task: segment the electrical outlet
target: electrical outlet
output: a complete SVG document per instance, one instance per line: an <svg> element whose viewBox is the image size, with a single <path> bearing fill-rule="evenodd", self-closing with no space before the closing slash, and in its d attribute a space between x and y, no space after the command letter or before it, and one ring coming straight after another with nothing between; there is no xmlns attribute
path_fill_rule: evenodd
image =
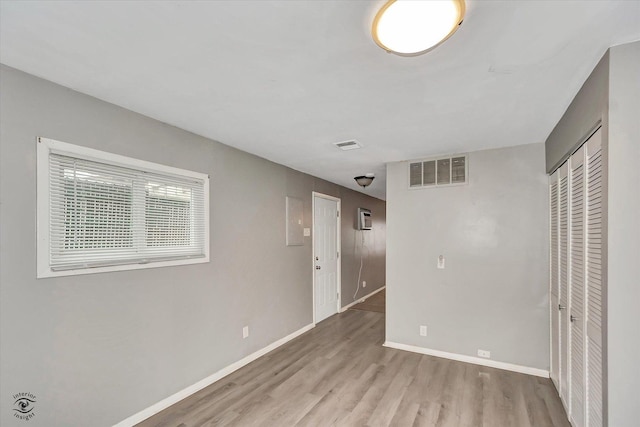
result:
<svg viewBox="0 0 640 427"><path fill-rule="evenodd" d="M243 339L246 339L249 335L249 328L248 326L244 326L242 331L243 337Z"/></svg>
<svg viewBox="0 0 640 427"><path fill-rule="evenodd" d="M442 255L441 254L438 258L437 264L437 268L440 269L444 269L445 267L445 257Z"/></svg>
<svg viewBox="0 0 640 427"><path fill-rule="evenodd" d="M362 284L363 288L366 287L366 281L362 281Z"/></svg>
<svg viewBox="0 0 640 427"><path fill-rule="evenodd" d="M490 351L484 350L477 349L477 355L480 357L486 358L490 358L491 356L491 355Z"/></svg>
<svg viewBox="0 0 640 427"><path fill-rule="evenodd" d="M427 326L425 325L421 325L420 328L420 336L426 337L427 335Z"/></svg>

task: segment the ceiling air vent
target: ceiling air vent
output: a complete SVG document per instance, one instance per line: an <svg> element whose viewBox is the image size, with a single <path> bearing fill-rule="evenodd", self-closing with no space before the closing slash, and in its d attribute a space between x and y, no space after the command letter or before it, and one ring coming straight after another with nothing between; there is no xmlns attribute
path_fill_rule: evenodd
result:
<svg viewBox="0 0 640 427"><path fill-rule="evenodd" d="M340 149L345 151L349 150L358 149L362 147L358 142L354 140L349 140L351 141L346 141L334 143L335 146Z"/></svg>

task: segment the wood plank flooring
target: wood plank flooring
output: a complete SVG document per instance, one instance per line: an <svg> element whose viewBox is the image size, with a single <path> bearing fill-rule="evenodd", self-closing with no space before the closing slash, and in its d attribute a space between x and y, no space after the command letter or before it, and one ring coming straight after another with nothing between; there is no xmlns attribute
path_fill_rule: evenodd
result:
<svg viewBox="0 0 640 427"><path fill-rule="evenodd" d="M364 301L351 307L351 309L368 311L372 311L381 313L385 313L386 305L386 289L384 289L371 296Z"/></svg>
<svg viewBox="0 0 640 427"><path fill-rule="evenodd" d="M570 426L551 380L382 347L384 340L384 314L370 311L349 310L323 321L310 331L228 376L143 422L138 426L193 427L216 426L396 426L464 427L523 427Z"/></svg>

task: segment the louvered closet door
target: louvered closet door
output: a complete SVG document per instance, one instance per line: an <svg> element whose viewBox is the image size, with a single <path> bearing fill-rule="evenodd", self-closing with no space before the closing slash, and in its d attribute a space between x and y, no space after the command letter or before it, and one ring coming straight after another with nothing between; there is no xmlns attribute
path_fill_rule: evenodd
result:
<svg viewBox="0 0 640 427"><path fill-rule="evenodd" d="M602 406L603 402L602 383L603 373L602 350L602 326L603 322L602 307L603 285L602 271L603 251L602 231L603 205L605 193L603 183L603 173L602 142L601 129L598 129L585 145L586 149L586 269L587 295L586 330L586 410L587 426L592 427L599 427L603 425Z"/></svg>
<svg viewBox="0 0 640 427"><path fill-rule="evenodd" d="M569 290L568 273L569 262L568 257L569 198L569 187L568 166L566 162L558 170L558 190L559 194L558 217L559 242L558 246L559 254L559 333L558 335L560 362L560 396L568 413L570 410L570 400L569 387L570 383L569 366L569 332L568 325L569 321L568 306L569 302L568 295Z"/></svg>
<svg viewBox="0 0 640 427"><path fill-rule="evenodd" d="M570 304L570 410L573 427L584 427L585 373L585 341L584 337L585 323L585 241L584 237L585 229L585 195L584 148L582 147L571 156L570 163L570 220L570 240L569 244L570 256Z"/></svg>
<svg viewBox="0 0 640 427"><path fill-rule="evenodd" d="M606 166L603 161L601 129L598 129L577 152L551 176L550 183L550 249L551 337L551 376L558 387L560 396L573 427L603 427L603 378L604 374L603 355L603 296L605 291L602 265L605 261L606 243L603 239L603 218L606 207L606 190L604 180Z"/></svg>
<svg viewBox="0 0 640 427"><path fill-rule="evenodd" d="M558 172L555 172L550 179L549 191L550 199L550 242L551 246L550 251L550 304L551 308L550 312L551 336L551 370L550 375L557 389L560 390L559 379L560 364L559 345L559 306L560 302L559 297L559 252L558 244L559 240L558 219L559 193L558 195Z"/></svg>

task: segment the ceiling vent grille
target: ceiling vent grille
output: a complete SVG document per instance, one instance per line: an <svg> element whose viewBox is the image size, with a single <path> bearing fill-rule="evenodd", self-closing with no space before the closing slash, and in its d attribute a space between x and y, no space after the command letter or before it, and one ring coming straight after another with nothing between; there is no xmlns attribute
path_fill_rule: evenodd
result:
<svg viewBox="0 0 640 427"><path fill-rule="evenodd" d="M362 147L358 141L354 140L349 140L351 141L346 141L334 143L335 146L340 149L344 151L352 150L361 148Z"/></svg>

